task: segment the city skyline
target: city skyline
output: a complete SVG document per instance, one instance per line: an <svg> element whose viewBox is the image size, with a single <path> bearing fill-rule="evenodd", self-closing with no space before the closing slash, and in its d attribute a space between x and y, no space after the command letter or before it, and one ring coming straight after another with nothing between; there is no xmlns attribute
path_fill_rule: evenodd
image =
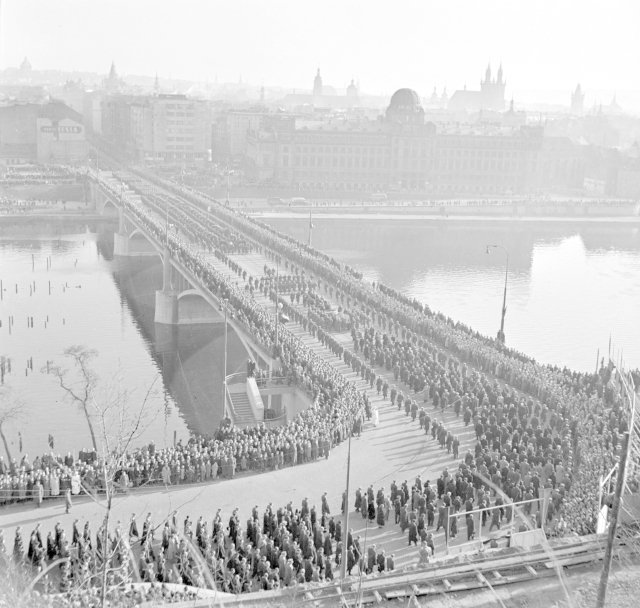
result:
<svg viewBox="0 0 640 608"><path fill-rule="evenodd" d="M640 5L624 0L606 4L596 0L581 2L579 11L569 3L539 2L529 10L501 0L493 0L489 6L463 1L444 6L432 2L407 0L396 5L392 15L380 3L326 1L322 11L312 10L308 4L274 0L268 4L247 0L208 2L192 0L182 4L144 0L132 4L117 0L80 1L2 0L0 68L19 65L26 55L36 69L59 69L105 73L113 60L120 74L143 75L185 79L198 82L244 82L287 89L310 89L314 72L320 66L325 83L342 89L354 78L366 93L387 95L399 87L412 87L426 98L435 85L440 93L446 85L449 94L465 86L476 89L489 62L495 72L502 62L507 84L507 97L524 103L539 102L568 104L568 94L580 82L587 95L586 104L609 104L614 94L623 109L640 110L640 86L629 79L637 52L633 46L633 25L640 21Z"/></svg>

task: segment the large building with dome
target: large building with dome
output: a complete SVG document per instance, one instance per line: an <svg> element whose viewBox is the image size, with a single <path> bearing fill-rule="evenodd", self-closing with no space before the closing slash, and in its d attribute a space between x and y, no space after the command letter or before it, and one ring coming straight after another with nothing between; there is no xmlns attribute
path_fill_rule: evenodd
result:
<svg viewBox="0 0 640 608"><path fill-rule="evenodd" d="M347 120L335 118L319 123L290 120L265 121L248 135L247 156L256 182L299 191L354 193L382 192L431 193L445 195L525 194L548 188L581 188L583 173L580 151L566 138L546 138L541 127L469 126L438 126L426 120L418 93L405 87L394 93L384 114L376 120Z"/></svg>

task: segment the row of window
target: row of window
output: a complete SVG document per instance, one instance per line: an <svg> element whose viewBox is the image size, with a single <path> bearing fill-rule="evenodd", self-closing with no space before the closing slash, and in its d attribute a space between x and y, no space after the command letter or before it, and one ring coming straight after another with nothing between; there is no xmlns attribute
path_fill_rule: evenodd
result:
<svg viewBox="0 0 640 608"><path fill-rule="evenodd" d="M447 192L458 193L462 192L475 193L505 193L512 187L517 187L517 184L452 184L432 185L427 182L420 180L409 180L401 183L402 190L410 190L423 191L428 190L440 192ZM342 182L332 183L320 182L303 181L292 184L302 190L310 190L325 191L337 190L357 192L378 192L381 188L385 188L388 184L381 182L376 184L355 182Z"/></svg>
<svg viewBox="0 0 640 608"><path fill-rule="evenodd" d="M437 149L420 147L420 148L413 147L392 149L379 147L372 148L334 147L297 146L292 150L296 155L317 154L348 155L357 157L388 156L400 154L406 157L425 157L433 155L449 157L468 157L473 158L478 157L504 159L510 158L514 159L522 156L522 151L515 150L511 151L486 149ZM282 151L283 156L289 154L289 146L283 146Z"/></svg>
<svg viewBox="0 0 640 608"><path fill-rule="evenodd" d="M359 169L383 169L391 167L394 169L403 168L417 170L426 170L435 168L453 171L467 171L471 170L490 171L517 171L525 168L526 163L521 160L472 159L458 160L442 158L410 162L406 161L401 162L397 159L370 158L366 159L335 157L326 159L322 157L294 157L293 162L289 163L289 157L281 157L280 167L308 168ZM265 155L261 159L261 166L271 166L270 158Z"/></svg>

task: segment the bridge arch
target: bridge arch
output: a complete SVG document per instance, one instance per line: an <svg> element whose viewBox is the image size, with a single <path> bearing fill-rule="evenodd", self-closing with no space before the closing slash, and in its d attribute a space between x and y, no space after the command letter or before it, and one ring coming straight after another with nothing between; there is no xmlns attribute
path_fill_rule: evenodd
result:
<svg viewBox="0 0 640 608"><path fill-rule="evenodd" d="M119 212L119 208L117 204L113 200L108 197L104 197L104 201L102 206L101 215L108 216L117 216Z"/></svg>
<svg viewBox="0 0 640 608"><path fill-rule="evenodd" d="M191 288L183 291L177 296L178 312L178 324L186 324L213 323L224 322L224 316L203 297L199 290Z"/></svg>
<svg viewBox="0 0 640 608"><path fill-rule="evenodd" d="M130 253L142 253L157 254L161 255L156 246L146 233L136 226L128 235Z"/></svg>

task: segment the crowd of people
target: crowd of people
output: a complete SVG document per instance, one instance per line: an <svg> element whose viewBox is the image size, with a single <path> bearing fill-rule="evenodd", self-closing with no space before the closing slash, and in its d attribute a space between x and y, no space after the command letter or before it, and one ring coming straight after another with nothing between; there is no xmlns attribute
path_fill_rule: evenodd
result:
<svg viewBox="0 0 640 608"><path fill-rule="evenodd" d="M315 505L305 497L297 509L292 502L276 508L270 503L261 514L257 505L252 508L250 517L244 522L240 521L237 508L225 521L220 510L192 519L189 514L182 520L176 510L162 522L154 522L150 513L139 523L134 513L128 522L117 522L110 530L100 525L94 534L88 521L82 527L76 519L69 535L59 522L45 535L40 523L35 525L27 539L19 525L15 531L12 550L7 548L4 533L0 529L0 561L25 565L41 573L51 564L62 558L59 568L43 579L42 586L48 592L72 593L80 587L90 588L96 585L106 565L108 569L108 586L125 588L133 582L161 583L213 589L234 594L287 587L299 584L332 580L341 563L343 542L347 543L347 571L351 575L354 567L363 572L394 570L394 556L381 549L373 552L351 528L346 535L342 529L342 516L332 516L326 492Z"/></svg>
<svg viewBox="0 0 640 608"><path fill-rule="evenodd" d="M42 574L50 564L58 563L58 567L49 571L39 584L46 593L59 592L70 597L86 594L93 598L107 568L107 586L111 594L120 593L140 599L145 592L130 593L131 583L152 583L151 591L180 598L184 595L171 590L181 586L207 588L235 594L329 581L339 574L344 548L347 575L376 575L396 570L395 553L353 531L359 524L352 519L346 534L343 525L345 493L340 514L332 514L326 491L316 503L305 497L299 507L267 505L261 514L256 504L244 524L236 508L226 520L220 510L193 518L188 514L182 519L176 510L157 523L149 512L141 522L134 513L128 522L115 522L109 530L101 523L94 534L89 520L82 527L76 519L69 534L59 522L47 533L38 522L26 538L20 525L15 529L12 551L0 529L0 562L20 565ZM466 541L473 541L477 534L486 536L519 518L520 530L555 522L554 533L563 534L567 526L559 512L567 490L562 483L545 498L542 489L564 478L563 467L531 460L506 447L502 453L497 449L493 458L477 450L475 456L469 450L457 469L445 468L434 484L418 475L412 482L391 483L389 491L371 486L354 490L353 509L369 526L398 526L408 545L416 548L413 560L419 566L430 563L445 542L452 542L466 528Z"/></svg>
<svg viewBox="0 0 640 608"><path fill-rule="evenodd" d="M263 246L264 250L287 259L324 284L325 291L336 288L336 299L350 308L352 304L359 306L370 322L398 335L415 345L421 340L441 352L450 353L458 360L525 393L547 410L547 420L554 419L569 446L565 468L573 476L572 491L566 500L568 525L577 532L594 532L599 509L597 484L600 475L608 473L618 458L619 436L628 429L628 405L623 392L616 384L611 365L602 365L597 374L580 373L556 366L544 365L475 331L382 284L368 285L357 271L251 217L228 209L199 194L189 191L178 191L182 195L200 204L212 205L219 217ZM636 370L633 375L637 385L640 376Z"/></svg>
<svg viewBox="0 0 640 608"><path fill-rule="evenodd" d="M464 517L468 540L474 539L475 528L491 521L490 529L512 519L512 503L524 500L535 507L545 491L551 496L547 516L561 531L593 532L599 508L597 485L599 476L611 469L619 455L622 434L627 430L628 406L611 365L601 365L597 374L585 374L539 364L385 286L364 283L359 273L251 218L206 200L208 210L179 216L179 230L167 235L166 225L142 203L126 200L127 210L159 240L167 239L171 252L212 292L228 302L236 321L281 362L281 374L307 391L314 398L312 407L281 427L225 428L212 438L194 437L187 443L159 450L152 444L127 454L115 481L125 489L150 483L181 484L234 476L238 470L267 470L328 457L331 448L352 433L361 431L364 418L373 415L369 397L283 326L276 330L276 319L254 300L256 288L281 304L282 309L300 323L383 397L413 420L457 461L461 440L441 421L445 410L454 412L475 435L475 446L468 450L457 469L445 470L436 483L393 484L388 495L382 490L356 494L356 507L368 519L385 526L392 510L409 543L419 544L423 562L435 551L433 537L445 524L451 537L458 533L458 516L442 520L443 508ZM139 541L140 556L137 568L142 580L202 585L209 573L221 588L236 592L330 579L342 534L337 521L332 520L323 500L320 514L303 503L302 509L268 507L261 524L256 509L244 532L233 516L225 529L217 515L209 532L200 520L193 532L188 518L181 527L175 519L166 523L158 550L149 529L139 539L117 530L111 534L119 548ZM66 459L48 457L5 464L0 458L0 502L78 493L80 485L99 488L102 462L96 458L75 459L69 455ZM267 267L262 278L251 277L231 256L245 233L245 249L255 247L270 260L288 260L287 274L280 277ZM364 553L347 533L347 566L368 572L393 568L392 556ZM336 340L322 318L334 305L347 313L353 349ZM37 566L51 554L36 534L30 537L28 558ZM209 250L244 282L242 287L208 264L201 249ZM185 537L199 548L202 560L194 560ZM127 564L126 552L118 551L118 561ZM70 547L83 545L76 533ZM479 509L479 519L463 515ZM83 558L79 556L76 565L83 573ZM62 573L61 583L74 574ZM178 194L195 198L190 190Z"/></svg>

